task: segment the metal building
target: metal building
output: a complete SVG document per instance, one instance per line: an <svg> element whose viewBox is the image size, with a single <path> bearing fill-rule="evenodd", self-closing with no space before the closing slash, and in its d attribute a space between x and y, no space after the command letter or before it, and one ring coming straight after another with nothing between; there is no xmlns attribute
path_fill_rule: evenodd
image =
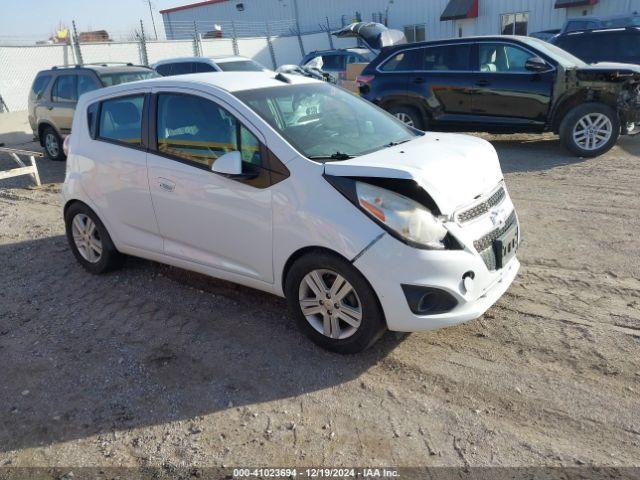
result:
<svg viewBox="0 0 640 480"><path fill-rule="evenodd" d="M336 28L356 20L372 20L386 22L389 27L404 30L408 39L417 41L460 36L506 33L526 34L537 31L561 27L566 19L586 15L622 14L640 10L640 0L320 0L208 0L167 9L161 12L168 39L185 38L193 35L194 28L200 33L211 37L222 36L245 36L276 35L314 32Z"/></svg>

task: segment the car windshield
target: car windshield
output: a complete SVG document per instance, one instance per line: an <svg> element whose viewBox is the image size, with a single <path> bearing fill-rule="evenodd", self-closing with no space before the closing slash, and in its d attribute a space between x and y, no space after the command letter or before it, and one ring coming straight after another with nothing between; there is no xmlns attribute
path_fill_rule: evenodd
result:
<svg viewBox="0 0 640 480"><path fill-rule="evenodd" d="M292 85L236 92L235 96L245 103L282 135L287 141L306 157L321 161L335 161L372 152L390 146L408 141L420 135L406 126L395 118L372 104L335 86L325 83Z"/></svg>
<svg viewBox="0 0 640 480"><path fill-rule="evenodd" d="M152 70L146 71L137 71L111 72L99 73L99 76L102 82L105 87L136 81L159 77L160 75L156 72Z"/></svg>
<svg viewBox="0 0 640 480"><path fill-rule="evenodd" d="M562 67L584 67L586 63L570 53L550 43L534 38L528 37L521 40L540 51L542 53L557 61Z"/></svg>
<svg viewBox="0 0 640 480"><path fill-rule="evenodd" d="M223 62L217 63L218 67L223 71L237 71L235 72L244 71L264 71L264 67L254 61L250 60L239 60L237 61L233 61Z"/></svg>

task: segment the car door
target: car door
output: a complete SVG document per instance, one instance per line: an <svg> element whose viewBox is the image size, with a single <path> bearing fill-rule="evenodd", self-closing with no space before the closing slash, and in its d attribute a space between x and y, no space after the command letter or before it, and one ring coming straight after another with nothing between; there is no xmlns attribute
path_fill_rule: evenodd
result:
<svg viewBox="0 0 640 480"><path fill-rule="evenodd" d="M165 254L170 256L266 282L273 282L271 189L269 189L269 172L264 167L264 140L255 128L214 98L177 90L163 90L154 95L152 114L152 148L148 155L148 177L154 208L163 240ZM237 150L241 151L243 162L243 176L230 176L213 172L211 168L215 161L226 153Z"/></svg>
<svg viewBox="0 0 640 480"><path fill-rule="evenodd" d="M525 65L528 59L538 55L533 51L512 43L502 42L480 42L477 47L478 72L475 76L475 91L473 97L473 113L480 117L481 122L486 125L537 130L544 127L551 102L556 70L551 64L546 71L536 72L528 70Z"/></svg>
<svg viewBox="0 0 640 480"><path fill-rule="evenodd" d="M45 107L48 112L47 116L61 135L66 135L71 132L71 126L78 97L77 92L77 82L78 78L77 74L64 74L57 77L52 87L50 100Z"/></svg>
<svg viewBox="0 0 640 480"><path fill-rule="evenodd" d="M147 158L143 124L144 111L148 106L146 91L141 89L121 96L109 98L89 105L86 118L93 141L89 143L79 142L79 145L87 145L87 152L75 152L84 160L81 181L83 188L97 206L99 214L115 238L126 248L128 253L151 252L162 254L163 248L151 200L147 175Z"/></svg>
<svg viewBox="0 0 640 480"><path fill-rule="evenodd" d="M468 43L453 43L447 44L430 46L419 49L421 67L409 73L407 87L408 94L422 102L430 115L432 124L443 126L452 126L461 124L467 121L472 108L473 74L471 63L472 55L472 45Z"/></svg>

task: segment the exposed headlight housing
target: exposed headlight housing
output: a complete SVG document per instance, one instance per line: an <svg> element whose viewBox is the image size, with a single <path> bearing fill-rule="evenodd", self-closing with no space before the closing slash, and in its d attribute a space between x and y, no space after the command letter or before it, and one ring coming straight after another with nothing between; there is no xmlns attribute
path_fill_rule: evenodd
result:
<svg viewBox="0 0 640 480"><path fill-rule="evenodd" d="M421 204L403 195L384 188L359 181L355 181L355 191L358 204L365 213L409 243L424 249L446 249L444 241L448 232L440 219L433 215L431 211Z"/></svg>

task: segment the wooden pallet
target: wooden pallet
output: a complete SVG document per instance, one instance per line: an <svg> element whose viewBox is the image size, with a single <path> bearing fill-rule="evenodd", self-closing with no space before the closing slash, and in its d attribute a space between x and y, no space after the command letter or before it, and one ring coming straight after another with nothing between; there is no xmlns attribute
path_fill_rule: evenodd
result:
<svg viewBox="0 0 640 480"><path fill-rule="evenodd" d="M13 159L20 167L4 171L0 171L0 180L25 175L31 175L37 186L41 186L41 183L37 166L35 159L37 157L43 157L43 153L5 147L0 143L0 153L6 153L13 158ZM30 165L27 165L19 156L24 156L29 157Z"/></svg>

